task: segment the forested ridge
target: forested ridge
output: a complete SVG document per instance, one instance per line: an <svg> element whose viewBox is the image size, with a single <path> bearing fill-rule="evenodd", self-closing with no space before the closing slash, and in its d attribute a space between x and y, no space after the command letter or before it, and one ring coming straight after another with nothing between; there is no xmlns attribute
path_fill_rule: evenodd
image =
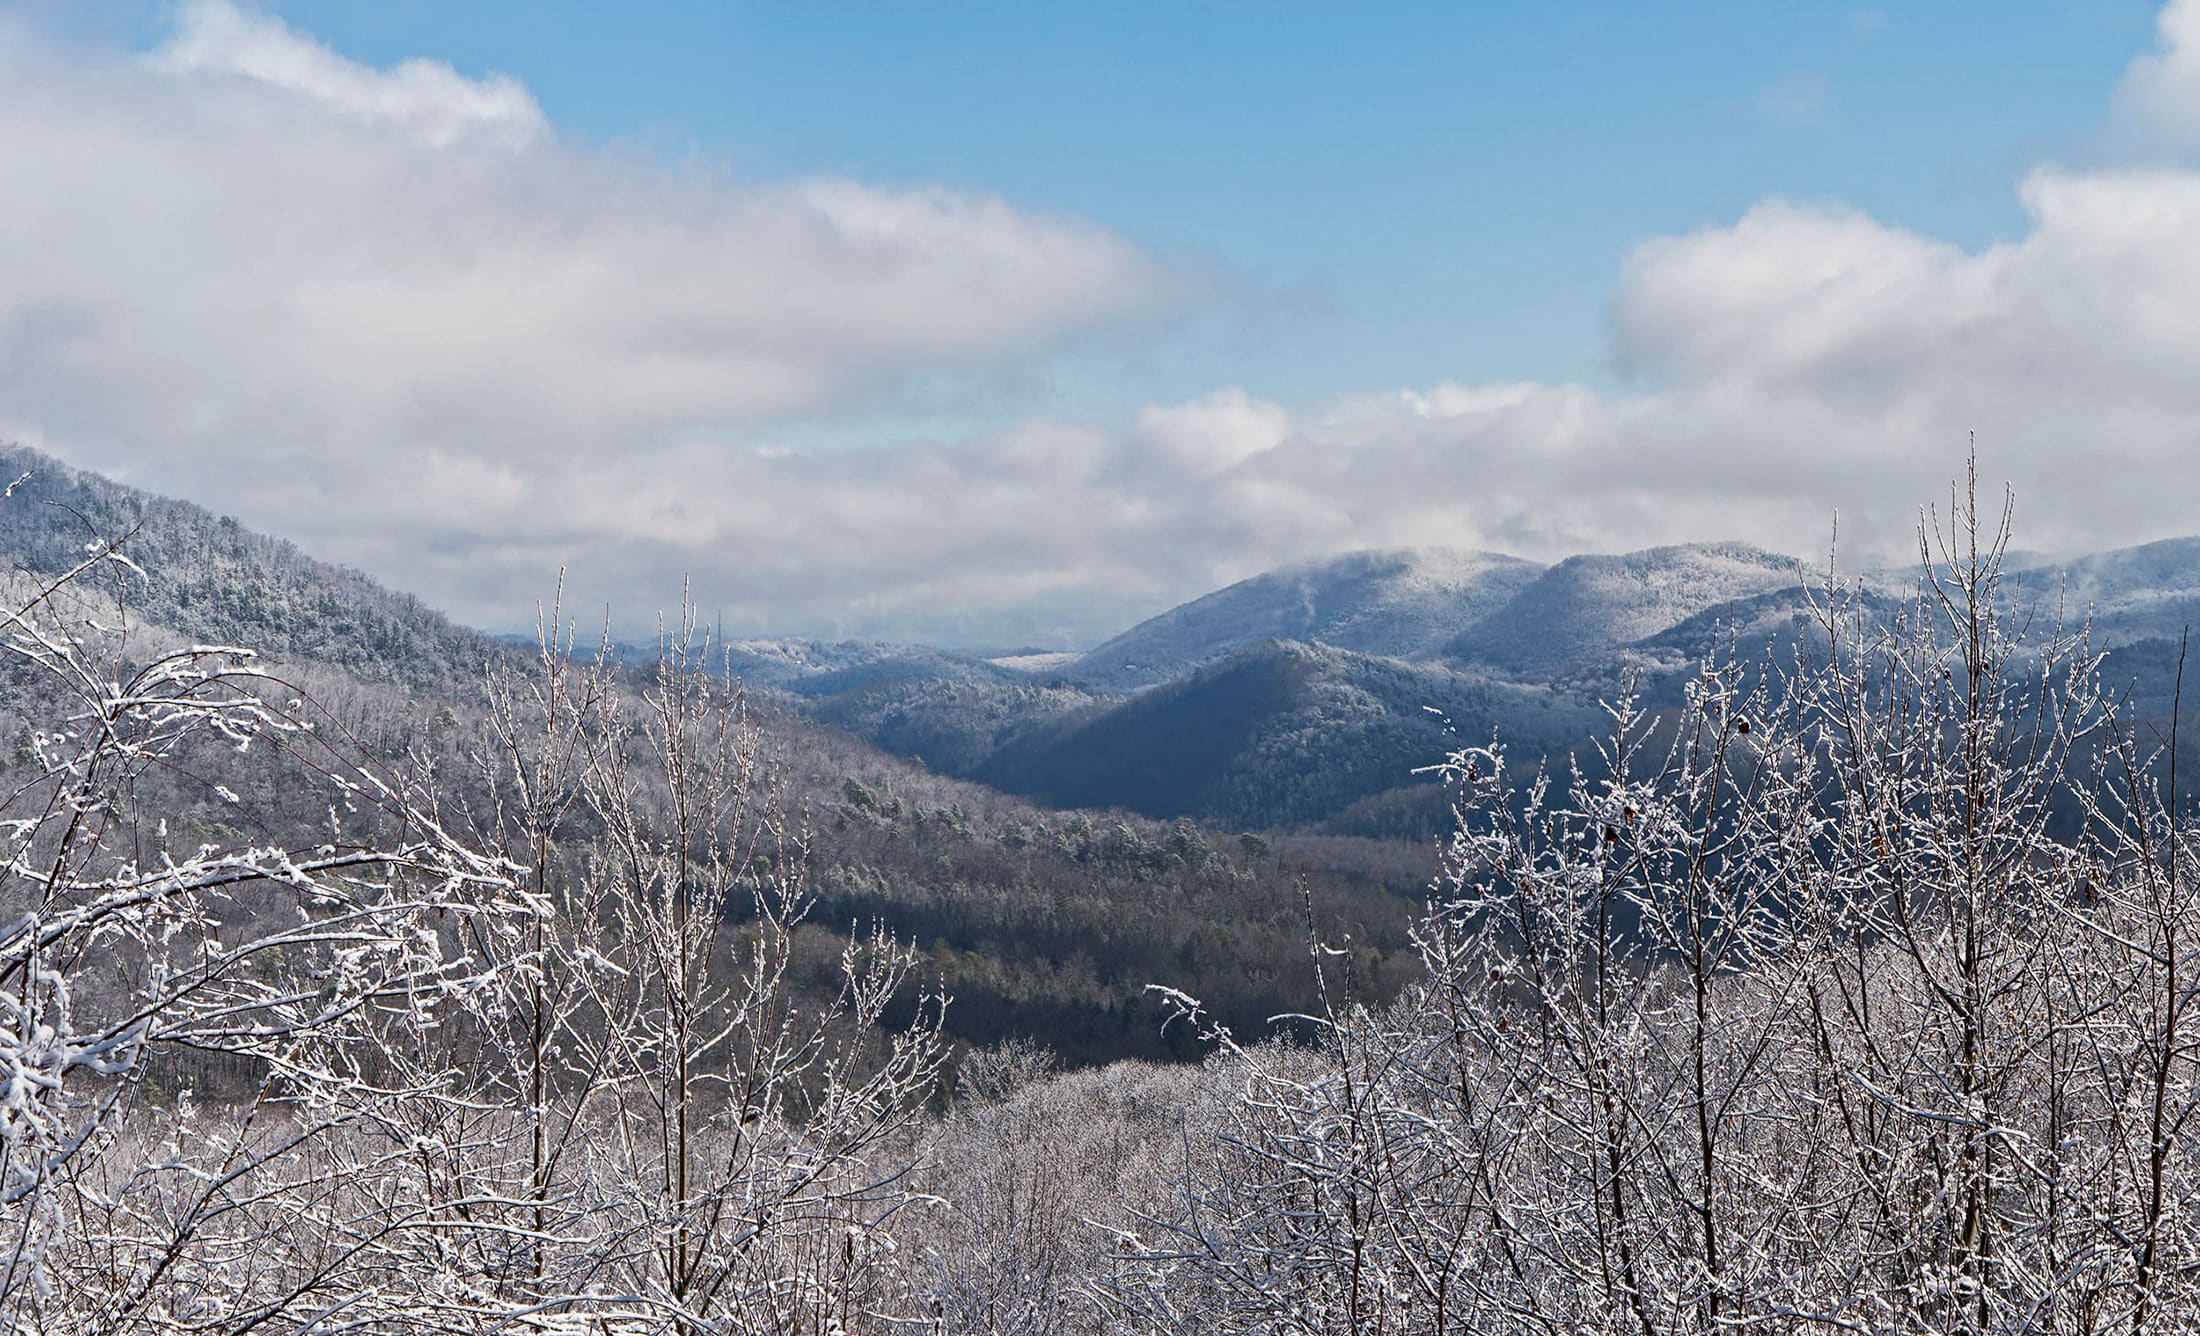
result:
<svg viewBox="0 0 2200 1336"><path fill-rule="evenodd" d="M248 645L270 656L335 665L368 680L451 696L471 685L492 642L479 633L456 625L410 595L387 590L362 572L313 559L294 546L195 505L122 485L21 446L0 447L0 471L14 484L9 505L0 506L0 549L11 566L51 576L74 568L90 544L124 538L138 577L126 585L132 616L201 643Z"/></svg>

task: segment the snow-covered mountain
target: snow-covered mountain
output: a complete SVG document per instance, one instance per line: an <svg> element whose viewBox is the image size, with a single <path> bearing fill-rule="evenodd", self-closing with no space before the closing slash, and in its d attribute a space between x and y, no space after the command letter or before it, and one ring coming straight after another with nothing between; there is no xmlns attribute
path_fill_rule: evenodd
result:
<svg viewBox="0 0 2200 1336"><path fill-rule="evenodd" d="M2088 617L2096 644L2119 646L2152 639L2177 640L2186 626L2200 626L2200 538L2190 536L2105 552L2019 571L2010 578L2024 604L2036 618L2058 619L2073 630Z"/></svg>
<svg viewBox="0 0 2200 1336"><path fill-rule="evenodd" d="M1449 660L1518 675L1564 674L1572 667L1651 636L1723 605L1803 583L1799 561L1737 542L1664 546L1620 555L1573 556L1546 570L1499 609L1478 620L1444 646Z"/></svg>
<svg viewBox="0 0 2200 1336"><path fill-rule="evenodd" d="M749 678L791 692L813 716L940 769L1054 803L1112 805L1160 816L1189 815L1247 825L1319 823L1408 792L1411 769L1441 754L1444 733L1425 705L1444 711L1467 737L1500 736L1529 756L1579 741L1629 666L1648 705L1669 706L1705 656L1733 652L1755 661L1813 624L1821 572L1793 558L1738 543L1705 543L1572 557L1546 568L1505 556L1454 549L1363 552L1271 571L1190 601L1128 630L1074 662L989 663L905 646L755 641L739 646ZM2118 650L2109 671L2135 681L2148 708L2165 708L2181 628L2200 619L2200 538L2021 566L2005 586L2015 611L2037 630L2090 618L2098 644ZM1890 569L1863 576L1873 614L1892 620L1916 593L1916 573Z"/></svg>
<svg viewBox="0 0 2200 1336"><path fill-rule="evenodd" d="M1041 654L986 659L920 646L864 641L742 640L724 646L734 672L783 710L846 732L931 769L1056 803L1111 805L1158 816L1188 815L1250 827L1331 823L1355 830L1441 828L1412 774L1448 746L1437 708L1468 738L1501 737L1528 757L1574 744L1593 726L1626 665L1652 708L1670 704L1703 657L1730 648L1755 660L1810 625L1817 567L1741 544L1718 542L1569 558L1549 567L1485 552L1440 548L1356 553L1271 571L1203 596L1133 627L1072 662ZM432 699L476 690L480 666L499 646L410 599L199 508L128 488L22 449L0 450L11 474L30 474L0 513L0 558L29 575L56 573L80 558L87 532L129 533L146 574L131 586L132 616L183 639L263 645L275 660L333 665L363 680ZM2090 624L2097 645L2114 651L2107 672L2146 718L2164 718L2174 699L2180 633L2200 620L2200 537L2092 554L2014 560L2005 590L2034 630ZM1867 576L1874 613L1893 619L1916 588L1916 572L1895 569ZM648 646L620 650L647 663Z"/></svg>
<svg viewBox="0 0 2200 1336"><path fill-rule="evenodd" d="M481 665L499 649L493 638L454 623L412 596L386 589L359 571L312 558L287 541L259 533L196 505L120 484L25 447L0 443L0 485L15 482L0 509L0 565L39 579L56 576L83 561L91 538L123 539L139 573L127 585L130 620L139 627L157 627L183 641L255 647L274 663L311 661L334 665L365 680L436 691L478 688Z"/></svg>
<svg viewBox="0 0 2200 1336"><path fill-rule="evenodd" d="M1194 600L1145 621L1091 651L1067 671L1080 680L1119 690L1159 682L1268 640L1291 640L1404 659L1428 659L1533 582L1542 568L1511 556L1452 547L1359 552L1267 572Z"/></svg>
<svg viewBox="0 0 2200 1336"><path fill-rule="evenodd" d="M727 662L733 673L749 686L775 688L800 697L819 697L914 682L1017 684L1024 680L1022 673L977 658L918 645L865 641L828 642L792 638L733 640L726 645Z"/></svg>

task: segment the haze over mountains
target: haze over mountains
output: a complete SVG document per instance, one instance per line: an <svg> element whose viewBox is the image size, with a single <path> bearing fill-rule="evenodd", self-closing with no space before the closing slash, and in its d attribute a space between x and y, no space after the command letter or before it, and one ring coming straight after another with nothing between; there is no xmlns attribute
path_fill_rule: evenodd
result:
<svg viewBox="0 0 2200 1336"><path fill-rule="evenodd" d="M1808 623L1824 579L1823 564L1722 541L1572 557L1545 567L1500 554L1438 548L1355 553L1262 574L1163 612L1076 658L991 661L899 645L748 643L761 679L797 697L811 714L942 770L1058 805L1108 806L1257 827L1312 826L1358 834L1429 835L1445 818L1426 777L1413 774L1458 739L1497 736L1528 757L1564 753L1592 732L1626 671L1652 707L1676 703L1679 686L1713 652L1759 657ZM2159 698L2165 655L2200 610L2200 540L2176 540L2040 564L2012 563L2006 590L2014 612L2040 626L2089 624L2096 647L2114 651L2110 668L2140 677L2141 699ZM1893 568L1849 577L1881 615L1896 616L1917 584L1915 572Z"/></svg>
<svg viewBox="0 0 2200 1336"><path fill-rule="evenodd" d="M1159 819L1188 817L1243 829L1314 829L1358 835L1427 837L1445 818L1424 768L1458 740L1499 737L1525 756L1559 755L1592 732L1625 670L1651 705L1671 704L1680 683L1713 651L1759 655L1806 620L1823 565L1737 543L1699 543L1567 558L1547 567L1502 554L1446 548L1358 552L1263 573L1157 614L1082 654L990 659L918 645L781 639L735 641L726 647L731 668L755 691L824 725L936 771L1060 808L1115 808ZM357 572L326 564L193 505L136 491L23 449L9 449L0 464L25 480L0 513L0 548L13 563L46 573L66 567L90 533L137 529L132 549L146 569L137 614L183 638L252 645L404 689L449 690L495 643ZM2200 537L2018 566L2008 584L2015 608L2041 625L2085 621L2116 671L2139 679L2141 701L2162 702L2182 628L2200 618ZM1898 569L1865 573L1866 594L1893 616L1915 575Z"/></svg>

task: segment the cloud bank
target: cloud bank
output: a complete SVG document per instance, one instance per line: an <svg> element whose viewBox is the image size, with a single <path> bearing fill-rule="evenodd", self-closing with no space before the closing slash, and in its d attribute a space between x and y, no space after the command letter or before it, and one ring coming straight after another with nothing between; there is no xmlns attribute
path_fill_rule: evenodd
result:
<svg viewBox="0 0 2200 1336"><path fill-rule="evenodd" d="M1273 564L1360 546L1462 543L1538 556L1726 536L1797 552L1821 549L1837 509L1845 546L1896 553L1977 432L1986 470L2018 488L2022 541L2044 547L2116 544L2200 529L2200 174L2159 149L2149 165L2036 169L2019 185L2028 226L2009 243L1969 251L1829 203L1769 199L1732 223L1643 243L1623 267L1611 305L1611 350L1626 389L1560 383L1450 384L1383 391L1292 411L1235 386L1103 424L1031 420L974 439L796 451L769 444L786 425L841 420L934 377L1037 364L1062 343L1149 319L1184 297L1169 269L1110 231L979 195L821 179L758 183L562 138L521 84L419 61L368 69L265 16L203 2L146 58L59 49L27 30L1 31L0 432L282 532L486 625L519 622L564 565L579 596L641 625L690 572L701 599L743 630L1063 643L1094 639L1171 601ZM2200 4L2177 0L2116 94L2112 119L2159 145L2200 136Z"/></svg>

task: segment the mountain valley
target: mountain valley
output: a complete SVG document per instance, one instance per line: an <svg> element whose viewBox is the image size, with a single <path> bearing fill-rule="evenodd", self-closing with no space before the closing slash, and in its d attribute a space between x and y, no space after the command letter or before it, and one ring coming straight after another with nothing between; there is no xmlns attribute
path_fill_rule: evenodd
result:
<svg viewBox="0 0 2200 1336"><path fill-rule="evenodd" d="M748 639L719 647L812 830L822 925L876 921L925 945L930 969L958 996L951 1027L971 1043L1042 1031L1072 1060L1180 1051L1185 1033L1162 1036L1146 983L1192 986L1237 1024L1307 1006L1302 954L1307 914L1361 951L1356 985L1379 996L1407 970L1406 928L1451 817L1445 790L1430 769L1455 747L1498 739L1527 763L1579 757L1624 682L1653 710L1673 708L1707 657L1776 663L1807 643L1820 593L1802 562L1734 544L1701 544L1568 559L1551 566L1457 549L1356 554L1269 572L1166 611L1087 652L995 660L925 646ZM494 664L525 671L541 654L526 636L491 637L453 624L416 600L186 503L158 498L18 449L0 462L23 480L0 509L0 552L24 580L66 571L93 535L121 535L138 571L115 589L140 645L252 645L392 764L429 764L469 803L464 775L478 765L481 675ZM2129 681L2141 718L2169 711L2183 626L2200 607L2200 541L2177 540L2014 571L2012 609L2041 625L2090 623L2112 681ZM216 787L260 795L263 822L311 823L282 793L205 777L178 790L173 806L215 831L235 824ZM1872 572L1855 593L1885 623L1906 613L1903 577ZM625 689L646 692L658 660L653 645L618 647ZM42 702L18 694L0 724L18 738Z"/></svg>

